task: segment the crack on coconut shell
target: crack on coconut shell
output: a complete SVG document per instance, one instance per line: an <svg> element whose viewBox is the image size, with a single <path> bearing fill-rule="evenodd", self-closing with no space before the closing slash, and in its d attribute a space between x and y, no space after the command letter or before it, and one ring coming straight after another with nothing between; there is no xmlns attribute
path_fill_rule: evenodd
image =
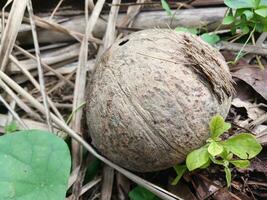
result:
<svg viewBox="0 0 267 200"><path fill-rule="evenodd" d="M190 67L193 67L194 70L203 77L205 78L206 82L210 85L213 92L221 104L226 98L232 96L235 92L233 85L234 81L233 80L226 64L223 61L222 55L215 49L212 49L209 45L200 39L196 36L186 33L181 33L183 40L182 39L183 44L181 49L184 53L185 57L190 61ZM221 58L222 58L217 60L216 58Z"/></svg>

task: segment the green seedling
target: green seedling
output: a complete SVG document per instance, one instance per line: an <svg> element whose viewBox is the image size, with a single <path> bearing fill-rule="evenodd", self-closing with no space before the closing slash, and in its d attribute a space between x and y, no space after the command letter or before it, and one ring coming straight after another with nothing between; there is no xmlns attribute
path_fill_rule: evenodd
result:
<svg viewBox="0 0 267 200"><path fill-rule="evenodd" d="M231 128L231 124L225 122L222 116L218 115L212 118L209 125L210 135L205 145L199 148L194 150L187 155L186 160L186 165L178 165L174 167L177 174L177 178L173 182L173 184L177 184L177 183L182 176L187 170L192 171L197 169L201 169L206 168L212 163L223 166L224 168L227 185L229 187L231 183L231 165L237 168L245 169L249 167L250 163L249 159L253 158L261 152L262 148L253 135L248 133L241 133L237 135L231 137L226 140L222 140L221 135L227 131Z"/></svg>
<svg viewBox="0 0 267 200"><path fill-rule="evenodd" d="M236 63L242 56L244 48L251 39L255 46L255 39L254 32L262 33L267 31L267 0L224 0L224 2L229 8L227 14L224 18L222 24L227 25L231 25L231 30L232 34L236 34L237 30L241 30L241 36L249 34L249 35L241 50L240 50L233 63ZM258 55L256 59L261 69L265 69Z"/></svg>
<svg viewBox="0 0 267 200"><path fill-rule="evenodd" d="M194 35L198 35L205 41L211 45L213 45L220 41L220 37L216 34L212 33L207 33L199 34L199 32L197 28L191 28L181 27L177 27L176 26L175 31L180 32L188 32ZM169 5L167 1L165 0L161 0L161 2L162 8L166 11L167 15L172 16L172 13Z"/></svg>
<svg viewBox="0 0 267 200"><path fill-rule="evenodd" d="M224 18L222 23L226 25L231 25L231 27L232 33L236 33L237 29L241 30L243 34L247 34L251 32L254 28L256 32L262 32L267 31L267 0L225 0L224 2L229 8L229 10L227 14Z"/></svg>

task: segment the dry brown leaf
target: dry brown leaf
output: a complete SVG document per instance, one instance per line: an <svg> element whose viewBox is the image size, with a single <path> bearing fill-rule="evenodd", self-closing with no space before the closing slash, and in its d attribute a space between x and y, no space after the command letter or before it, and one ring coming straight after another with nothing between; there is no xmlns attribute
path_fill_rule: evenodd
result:
<svg viewBox="0 0 267 200"><path fill-rule="evenodd" d="M244 101L238 98L234 98L232 102L232 105L238 108L241 108L242 107L246 109L248 117L253 120L255 120L261 116L265 113L265 111L261 109L256 105L258 104L253 104L248 101Z"/></svg>
<svg viewBox="0 0 267 200"><path fill-rule="evenodd" d="M258 66L254 66L252 67L244 67L237 71L232 74L233 76L238 78L244 81L248 84L263 97L267 100L267 69L261 70Z"/></svg>

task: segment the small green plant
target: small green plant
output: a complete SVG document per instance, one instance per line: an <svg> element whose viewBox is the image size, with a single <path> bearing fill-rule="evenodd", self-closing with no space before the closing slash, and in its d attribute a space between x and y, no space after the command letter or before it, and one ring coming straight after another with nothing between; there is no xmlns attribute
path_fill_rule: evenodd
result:
<svg viewBox="0 0 267 200"><path fill-rule="evenodd" d="M220 37L216 34L212 33L207 33L199 34L199 30L196 28L177 27L176 27L175 30L175 31L180 32L188 32L194 35L198 35L205 41L211 45L213 45L220 41ZM163 9L164 9L168 16L174 17L172 15L172 13L170 7L167 1L165 0L161 0L161 4Z"/></svg>
<svg viewBox="0 0 267 200"><path fill-rule="evenodd" d="M257 32L262 32L267 31L267 0L225 0L224 2L229 8L229 10L227 14L223 20L223 24L228 25L232 24L231 25L231 27L232 33L236 33L236 30L239 29L241 30L243 34L247 34L254 30Z"/></svg>
<svg viewBox="0 0 267 200"><path fill-rule="evenodd" d="M64 200L66 192L68 179L71 165L71 160L69 150L67 144L61 139L54 134L38 130L28 130L11 133L13 134L6 134L0 137L0 173L1 171L0 180L0 200L10 200L12 199L21 200L37 199L40 200Z"/></svg>
<svg viewBox="0 0 267 200"><path fill-rule="evenodd" d="M201 169L206 168L212 163L223 166L225 172L227 184L229 188L231 181L231 171L230 167L232 163L232 165L238 168L244 169L248 167L250 163L249 160L259 154L262 149L261 145L257 141L253 135L248 133L242 133L229 138L223 141L221 138L222 134L227 131L231 128L231 124L225 122L222 116L216 115L210 122L209 126L210 132L210 138L206 142L206 144L198 149L194 150L187 155L186 161L186 165L178 165L174 167L175 170L178 176L176 178L173 182L173 184L177 184L177 183L182 176L187 170L192 171L197 169Z"/></svg>

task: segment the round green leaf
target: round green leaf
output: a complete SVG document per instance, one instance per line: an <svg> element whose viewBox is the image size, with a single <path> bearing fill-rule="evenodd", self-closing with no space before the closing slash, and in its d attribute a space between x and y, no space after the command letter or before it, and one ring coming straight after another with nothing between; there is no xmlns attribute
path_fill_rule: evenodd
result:
<svg viewBox="0 0 267 200"><path fill-rule="evenodd" d="M222 153L223 151L223 147L216 142L214 141L212 142L211 142L208 148L208 152L213 156L216 156Z"/></svg>
<svg viewBox="0 0 267 200"><path fill-rule="evenodd" d="M67 186L68 176L70 171L71 161L68 147L65 142L53 134L47 132L34 130L30 130L26 131L21 131L5 135L0 137L0 199L7 200L64 200Z"/></svg>
<svg viewBox="0 0 267 200"><path fill-rule="evenodd" d="M220 37L216 34L205 33L201 35L202 40L203 40L211 45L213 45L220 41Z"/></svg>
<svg viewBox="0 0 267 200"><path fill-rule="evenodd" d="M257 142L256 138L252 135L247 133L241 133L241 134L234 136L226 140L223 144L224 147L237 156L242 159L250 159L254 157L258 154L259 154L262 149L261 145Z"/></svg>
<svg viewBox="0 0 267 200"><path fill-rule="evenodd" d="M222 24L227 25L228 25L234 22L234 17L232 16L226 16L223 20Z"/></svg>
<svg viewBox="0 0 267 200"><path fill-rule="evenodd" d="M190 153L187 156L186 161L186 165L190 172L191 171L192 171L203 166L204 165L209 161L209 154L206 147L201 147L201 148L194 150Z"/></svg>

